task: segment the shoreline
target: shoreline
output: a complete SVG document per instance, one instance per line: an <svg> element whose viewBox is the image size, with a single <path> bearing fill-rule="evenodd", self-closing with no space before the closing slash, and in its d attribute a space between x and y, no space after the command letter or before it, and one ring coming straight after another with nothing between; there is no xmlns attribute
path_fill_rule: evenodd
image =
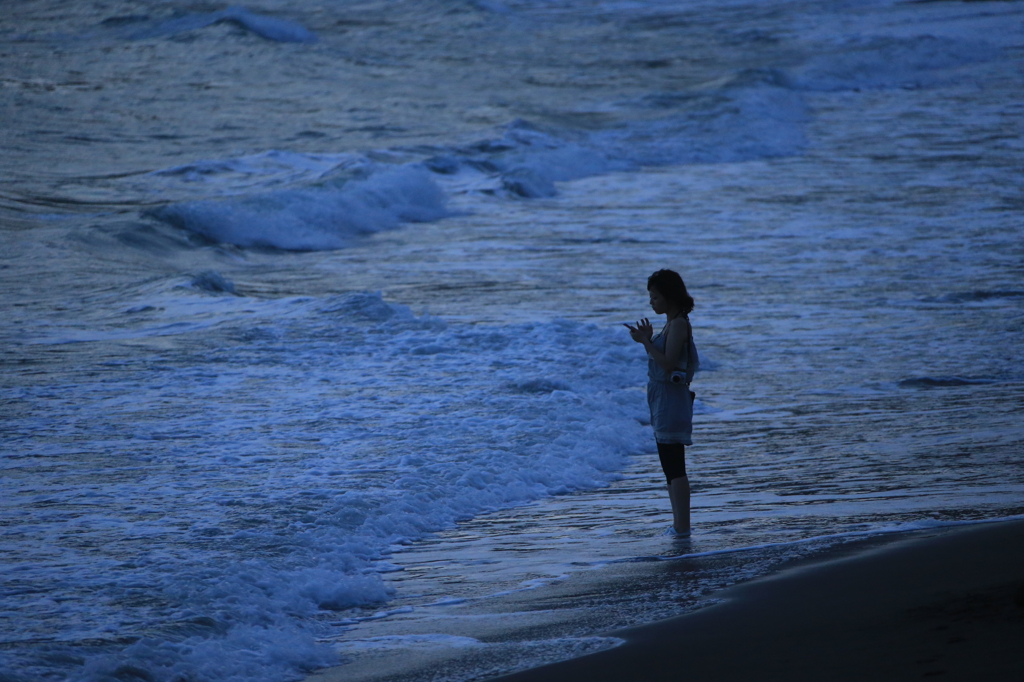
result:
<svg viewBox="0 0 1024 682"><path fill-rule="evenodd" d="M572 680L722 680L763 679L833 681L875 679L1024 680L1024 519L928 531L863 551L813 558L769 575L725 589L719 603L682 616L603 634L625 640L619 647L490 679L499 682L540 682Z"/></svg>
<svg viewBox="0 0 1024 682"><path fill-rule="evenodd" d="M777 561L770 554L791 543L749 548L748 552L697 553L656 561L613 563L598 571L581 573L539 589L512 593L476 604L437 608L425 619L361 633L363 642L408 637L439 641L436 647L418 643L361 654L353 661L309 673L305 682L424 682L437 679L539 682L582 679L615 680L641 672L643 680L709 679L919 679L927 672L945 679L1024 680L1024 659L1006 675L988 665L982 678L972 674L941 675L942 667L893 671L893 661L900 661L900 646L934 645L920 628L962 626L942 620L969 618L969 632L947 634L960 649L975 651L963 638L985 636L975 616L991 617L994 608L1011 621L995 628L1002 644L971 654L977 659L1007 659L1024 639L1024 608L1013 607L1013 597L1024 582L1024 519L1018 517L867 536ZM597 648L548 653L547 659L514 662L516 646L534 646L563 639L590 640ZM661 592L660 602L678 604L673 613L641 619L627 614L633 601L650 608L649 595ZM714 588L717 579L733 574L736 560L749 565L775 563L759 575ZM895 647L880 661L870 626L865 632L857 617L883 623L876 635ZM853 647L859 658L889 672L842 664L842 652ZM945 652L914 654L913 661L941 663ZM469 637L474 646L441 646L441 639ZM694 576L703 576L701 597L694 599ZM886 617L895 613L904 619L886 626ZM777 652L790 662L771 661ZM967 560L946 562L944 554Z"/></svg>

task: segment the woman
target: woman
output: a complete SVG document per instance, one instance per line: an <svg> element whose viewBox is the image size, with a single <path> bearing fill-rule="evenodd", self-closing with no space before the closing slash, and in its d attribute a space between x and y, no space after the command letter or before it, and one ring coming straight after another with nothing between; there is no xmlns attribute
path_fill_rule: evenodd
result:
<svg viewBox="0 0 1024 682"><path fill-rule="evenodd" d="M648 381L647 395L659 457L666 477L673 514L673 530L676 536L690 537L690 489L685 467L685 445L691 445L693 395L688 387L698 364L698 360L688 316L695 305L678 273L663 269L649 276L647 285L651 306L655 313L666 315L667 321L662 331L655 335L647 317L634 326L626 325L633 340L643 345L648 355Z"/></svg>

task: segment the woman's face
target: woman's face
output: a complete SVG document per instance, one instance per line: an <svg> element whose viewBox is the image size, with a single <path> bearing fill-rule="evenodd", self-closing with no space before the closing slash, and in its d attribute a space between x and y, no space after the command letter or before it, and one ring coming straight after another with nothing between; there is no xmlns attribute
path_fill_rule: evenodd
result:
<svg viewBox="0 0 1024 682"><path fill-rule="evenodd" d="M668 302L654 286L649 289L650 304L655 314L666 314L668 309Z"/></svg>

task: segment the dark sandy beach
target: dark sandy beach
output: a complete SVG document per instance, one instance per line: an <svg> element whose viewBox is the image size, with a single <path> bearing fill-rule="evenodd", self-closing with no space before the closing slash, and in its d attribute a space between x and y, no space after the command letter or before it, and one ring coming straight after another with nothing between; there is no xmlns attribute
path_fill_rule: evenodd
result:
<svg viewBox="0 0 1024 682"><path fill-rule="evenodd" d="M611 633L626 641L614 649L497 678L504 682L659 680L947 680L1024 681L1024 520L957 527L941 532L918 535L859 554L823 561L810 562L725 591L719 604L676 618Z"/></svg>

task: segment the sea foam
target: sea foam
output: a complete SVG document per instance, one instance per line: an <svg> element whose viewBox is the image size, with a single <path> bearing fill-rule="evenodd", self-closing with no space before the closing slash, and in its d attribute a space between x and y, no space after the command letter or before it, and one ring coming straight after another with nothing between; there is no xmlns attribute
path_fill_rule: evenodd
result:
<svg viewBox="0 0 1024 682"><path fill-rule="evenodd" d="M93 425L92 433L77 432L76 471L60 468L40 477L13 478L7 503L41 494L64 512L46 519L82 540L104 547L104 560L75 561L29 527L13 549L22 558L9 568L45 585L52 600L41 604L33 587L12 596L11 609L33 609L37 623L58 622L70 639L101 638L106 631L124 632L126 617L139 641L106 648L83 668L65 663L74 680L125 678L247 680L279 678L339 661L334 651L316 639L345 628L357 609L383 603L394 594L379 572L391 546L412 541L484 512L522 504L555 494L607 485L645 444L643 394L635 388L643 367L642 355L620 331L559 321L488 327L454 326L385 302L377 292L265 301L223 295L215 302L238 310L208 332L215 343L189 359L177 356L169 364L154 356L135 369L120 367L118 381L62 386L67 402L53 403L45 387L27 388L22 399L38 405L37 416L59 430L62 423ZM211 299L190 288L166 288L149 301L157 327L176 297ZM46 669L54 663L21 661L18 670ZM111 431L115 424L130 424L133 437ZM33 444L30 457L46 459L46 448ZM123 472L101 480L88 473ZM14 458L5 467L25 466L26 460Z"/></svg>
<svg viewBox="0 0 1024 682"><path fill-rule="evenodd" d="M446 191L491 193L512 198L543 198L557 195L556 183L647 166L744 161L799 154L807 143L803 128L808 116L800 91L780 85L779 73L741 73L718 89L679 94L656 94L620 104L643 113L602 129L587 131L540 126L518 118L488 137L470 143L436 147L425 154L422 149L396 150L395 157L419 155L420 161L386 165L355 154L303 154L275 151L233 159L204 160L152 172L149 179L177 192L205 189L223 198L176 202L147 212L149 216L217 242L289 250L327 250L347 247L359 236L397 227L400 223L436 220L446 216ZM292 189L272 189L291 183Z"/></svg>
<svg viewBox="0 0 1024 682"><path fill-rule="evenodd" d="M592 134L592 143L605 150L610 157L625 162L631 166L659 166L689 163L715 163L745 161L799 154L807 143L803 127L809 117L801 94L769 83L756 83L723 88L712 97L698 97L696 101L648 96L644 100L652 110L665 110L664 115Z"/></svg>
<svg viewBox="0 0 1024 682"><path fill-rule="evenodd" d="M450 174L462 168L471 168L496 177L511 193L527 197L554 195L554 183L647 166L731 162L800 154L806 143L803 126L809 118L801 93L772 82L770 75L751 78L741 74L732 83L711 92L651 95L621 104L645 113L589 132L537 127L521 118L507 125L498 138L489 138L464 147L456 147L427 161L427 166L436 172Z"/></svg>
<svg viewBox="0 0 1024 682"><path fill-rule="evenodd" d="M435 220L447 214L445 195L424 169L411 166L396 166L379 169L364 178L300 189L260 193L238 198L176 203L149 211L147 215L215 241L246 247L267 247L285 250L318 250L343 248L359 236L394 228L401 223Z"/></svg>

